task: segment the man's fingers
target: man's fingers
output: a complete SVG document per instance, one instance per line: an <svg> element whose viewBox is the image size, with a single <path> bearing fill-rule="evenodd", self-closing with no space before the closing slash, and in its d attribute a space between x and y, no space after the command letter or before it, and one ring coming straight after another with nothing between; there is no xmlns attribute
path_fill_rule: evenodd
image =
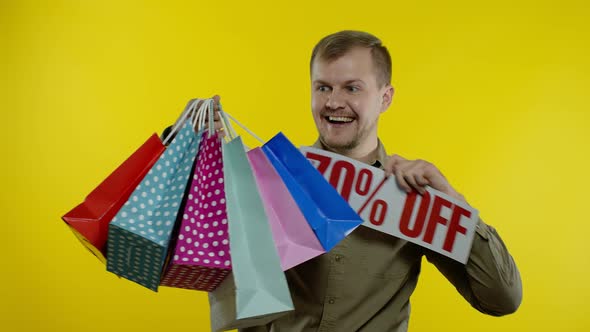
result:
<svg viewBox="0 0 590 332"><path fill-rule="evenodd" d="M425 186L429 184L428 178L427 180L422 174L416 174L414 177L416 181L417 184L421 186Z"/></svg>
<svg viewBox="0 0 590 332"><path fill-rule="evenodd" d="M387 175L390 175L394 173L399 166L399 165L403 163L406 159L396 154L390 156L387 160L385 166L384 164L384 169Z"/></svg>
<svg viewBox="0 0 590 332"><path fill-rule="evenodd" d="M217 127L217 122L220 121L221 117L219 112L220 110L220 96L218 95L215 95L209 99L213 99L214 103L213 102L214 119ZM208 123L209 118L208 116L205 120L206 123Z"/></svg>
<svg viewBox="0 0 590 332"><path fill-rule="evenodd" d="M220 97L219 95L214 95L211 99L215 100L214 101L214 110L215 112L219 111Z"/></svg>
<svg viewBox="0 0 590 332"><path fill-rule="evenodd" d="M396 179L400 187L407 192L411 192L413 189L423 195L426 191L424 187L430 183L425 176L422 163L414 161L410 161L397 154L394 154L388 159L384 168L387 175L395 174Z"/></svg>
<svg viewBox="0 0 590 332"><path fill-rule="evenodd" d="M404 177L408 183L409 184L418 192L422 195L427 191L424 187L424 185L419 182L418 183L418 178L422 176L415 174L406 174Z"/></svg>
<svg viewBox="0 0 590 332"><path fill-rule="evenodd" d="M214 119L216 122L220 120L221 118L219 111L220 111L220 97L219 95L215 95L211 98L214 100Z"/></svg>
<svg viewBox="0 0 590 332"><path fill-rule="evenodd" d="M419 191L419 187L414 178L411 174L406 174L402 173L403 175L404 180L414 189L417 191Z"/></svg>
<svg viewBox="0 0 590 332"><path fill-rule="evenodd" d="M412 189L411 187L407 182L402 171L400 170L396 170L394 173L399 186L404 190L409 193Z"/></svg>

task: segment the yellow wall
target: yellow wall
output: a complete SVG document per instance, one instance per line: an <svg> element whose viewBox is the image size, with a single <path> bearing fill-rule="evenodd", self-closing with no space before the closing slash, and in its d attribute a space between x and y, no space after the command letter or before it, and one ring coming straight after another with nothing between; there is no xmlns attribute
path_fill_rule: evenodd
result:
<svg viewBox="0 0 590 332"><path fill-rule="evenodd" d="M501 318L487 317L470 308L447 281L427 262L412 303L411 331L581 331L590 329L588 235L587 203L590 131L589 100L590 68L589 5L584 1L495 1L486 6L477 1L302 1L300 5L286 5L281 1L255 2L189 1L0 1L0 109L2 113L1 214L0 330L8 331L199 331L208 329L208 308L205 293L164 288L157 294L111 274L81 246L59 217L75 205L152 133L173 122L188 98L220 94L225 108L266 139L281 129L297 144L309 144L316 138L310 111L308 60L313 45L326 34L343 29L362 29L380 36L393 54L393 81L397 91L392 106L382 119L380 134L390 153L433 161L488 222L498 229L518 263L524 282L524 300L517 314Z"/></svg>

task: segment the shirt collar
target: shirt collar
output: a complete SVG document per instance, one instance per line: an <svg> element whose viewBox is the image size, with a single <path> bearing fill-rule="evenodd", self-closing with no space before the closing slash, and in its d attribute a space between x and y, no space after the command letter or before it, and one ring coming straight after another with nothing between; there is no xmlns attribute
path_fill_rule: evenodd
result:
<svg viewBox="0 0 590 332"><path fill-rule="evenodd" d="M371 162L365 164L368 164L375 167L383 169L383 165L384 166L387 159L387 154L385 149L380 139L378 139L377 154L377 158ZM319 139L317 139L315 143L312 145L315 149L316 148L324 150L328 150L324 146Z"/></svg>

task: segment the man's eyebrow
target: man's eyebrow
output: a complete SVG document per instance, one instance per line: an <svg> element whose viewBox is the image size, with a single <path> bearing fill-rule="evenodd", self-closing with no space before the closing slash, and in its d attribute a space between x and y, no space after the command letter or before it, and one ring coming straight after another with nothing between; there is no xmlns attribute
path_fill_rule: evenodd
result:
<svg viewBox="0 0 590 332"><path fill-rule="evenodd" d="M329 85L328 83L322 80L314 80L313 83L314 84Z"/></svg>
<svg viewBox="0 0 590 332"><path fill-rule="evenodd" d="M349 80L345 81L345 84L355 83L358 82L364 84L364 81L360 79L351 79L353 80Z"/></svg>
<svg viewBox="0 0 590 332"><path fill-rule="evenodd" d="M345 85L358 82L364 84L365 84L363 80L359 79L352 79L344 82ZM330 84L322 80L318 79L319 80L314 80L313 83L314 84L330 85Z"/></svg>

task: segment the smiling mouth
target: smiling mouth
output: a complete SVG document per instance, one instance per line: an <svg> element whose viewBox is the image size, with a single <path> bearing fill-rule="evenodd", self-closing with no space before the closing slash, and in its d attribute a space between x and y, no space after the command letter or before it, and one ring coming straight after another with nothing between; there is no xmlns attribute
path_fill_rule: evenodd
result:
<svg viewBox="0 0 590 332"><path fill-rule="evenodd" d="M325 116L324 119L330 123L333 124L344 124L349 123L354 121L355 119L351 117L341 116Z"/></svg>

